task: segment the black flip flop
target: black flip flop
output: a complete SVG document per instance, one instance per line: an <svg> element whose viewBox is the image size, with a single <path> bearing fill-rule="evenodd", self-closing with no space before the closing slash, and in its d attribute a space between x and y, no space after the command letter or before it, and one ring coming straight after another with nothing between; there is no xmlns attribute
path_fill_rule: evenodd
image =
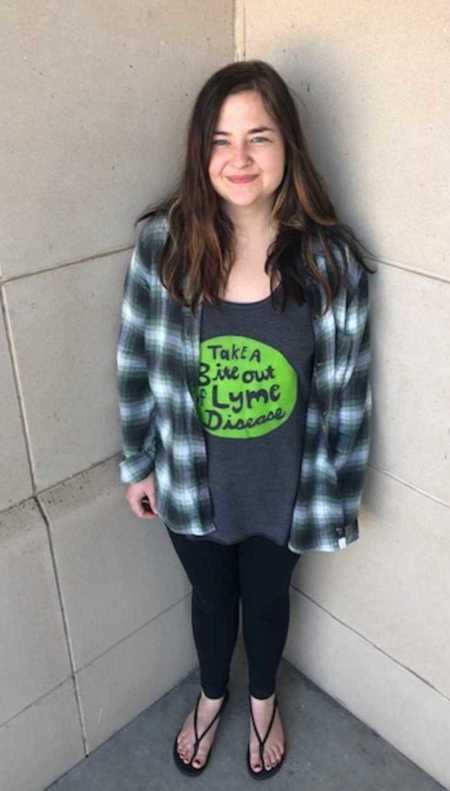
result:
<svg viewBox="0 0 450 791"><path fill-rule="evenodd" d="M247 765L250 775L254 778L260 780L271 777L279 771L284 762L286 754L286 748L279 763L269 769L266 769L263 755L264 753L264 745L270 733L275 717L276 709L278 705L277 697L275 694L274 701L273 710L270 722L263 740L260 736L254 719L251 702L251 696L249 693L249 705L252 722L255 732L259 742L260 762L261 760L262 770L256 771L252 768L250 758L250 742L248 743L247 754Z"/></svg>
<svg viewBox="0 0 450 791"><path fill-rule="evenodd" d="M200 767L196 768L192 764L197 754L200 743L202 739L222 713L229 699L229 690L226 689L223 702L215 716L199 738L197 727L198 709L201 697L201 692L199 693L196 704L194 714L194 725L195 739L194 750L189 763L185 763L179 755L177 747L177 740L182 728L178 732L175 739L173 747L173 755L175 763L181 772L190 776L199 775L208 765L211 753L214 747L215 742L220 724L217 728L214 741L209 750L205 763Z"/></svg>

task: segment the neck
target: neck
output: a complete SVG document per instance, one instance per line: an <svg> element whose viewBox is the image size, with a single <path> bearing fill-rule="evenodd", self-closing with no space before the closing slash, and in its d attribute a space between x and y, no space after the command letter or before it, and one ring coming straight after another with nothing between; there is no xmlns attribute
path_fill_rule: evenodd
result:
<svg viewBox="0 0 450 791"><path fill-rule="evenodd" d="M270 210L267 205L258 207L256 206L238 207L227 204L226 210L234 224L236 240L239 244L246 244L259 239L273 238L277 232L277 224L272 218Z"/></svg>

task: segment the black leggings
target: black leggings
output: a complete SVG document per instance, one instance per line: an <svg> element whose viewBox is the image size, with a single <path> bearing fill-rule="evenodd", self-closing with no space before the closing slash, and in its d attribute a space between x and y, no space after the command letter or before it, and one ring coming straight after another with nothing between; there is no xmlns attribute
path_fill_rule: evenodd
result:
<svg viewBox="0 0 450 791"><path fill-rule="evenodd" d="M263 699L269 697L275 692L277 671L288 634L290 610L289 590L292 573L300 555L261 536L253 536L233 545L225 545L209 540L193 541L166 528L192 586L192 629L199 660L201 685L206 697L222 698L228 683L230 666L239 628L239 600L242 596L243 634L249 669L249 692L253 697Z"/></svg>

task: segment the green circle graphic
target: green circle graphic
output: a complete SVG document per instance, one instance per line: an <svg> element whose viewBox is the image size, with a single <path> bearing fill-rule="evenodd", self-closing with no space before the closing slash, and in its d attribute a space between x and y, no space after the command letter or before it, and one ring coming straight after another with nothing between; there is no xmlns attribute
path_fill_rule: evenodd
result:
<svg viewBox="0 0 450 791"><path fill-rule="evenodd" d="M265 435L275 430L289 418L296 404L298 379L296 371L283 354L273 347L251 337L236 335L224 335L211 338L200 343L200 359L198 380L195 394L197 413L205 429L214 436L248 439Z"/></svg>

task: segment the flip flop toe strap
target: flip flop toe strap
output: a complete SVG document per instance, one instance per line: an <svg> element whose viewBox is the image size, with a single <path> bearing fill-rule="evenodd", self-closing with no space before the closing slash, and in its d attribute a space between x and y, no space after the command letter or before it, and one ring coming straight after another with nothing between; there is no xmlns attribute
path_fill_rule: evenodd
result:
<svg viewBox="0 0 450 791"><path fill-rule="evenodd" d="M191 765L197 754L199 748L200 742L216 721L222 712L225 703L228 695L225 695L224 699L218 711L212 720L207 727L199 737L198 732L198 711L199 705L201 698L201 693L199 693L196 704L194 714L194 724L195 740L194 751L188 765Z"/></svg>
<svg viewBox="0 0 450 791"><path fill-rule="evenodd" d="M259 747L260 759L263 766L264 764L264 747L271 730L274 720L276 712L277 704L277 699L275 696L274 702L273 709L270 721L263 740L258 731L254 717L250 699L250 710L253 726L257 737L259 742Z"/></svg>

